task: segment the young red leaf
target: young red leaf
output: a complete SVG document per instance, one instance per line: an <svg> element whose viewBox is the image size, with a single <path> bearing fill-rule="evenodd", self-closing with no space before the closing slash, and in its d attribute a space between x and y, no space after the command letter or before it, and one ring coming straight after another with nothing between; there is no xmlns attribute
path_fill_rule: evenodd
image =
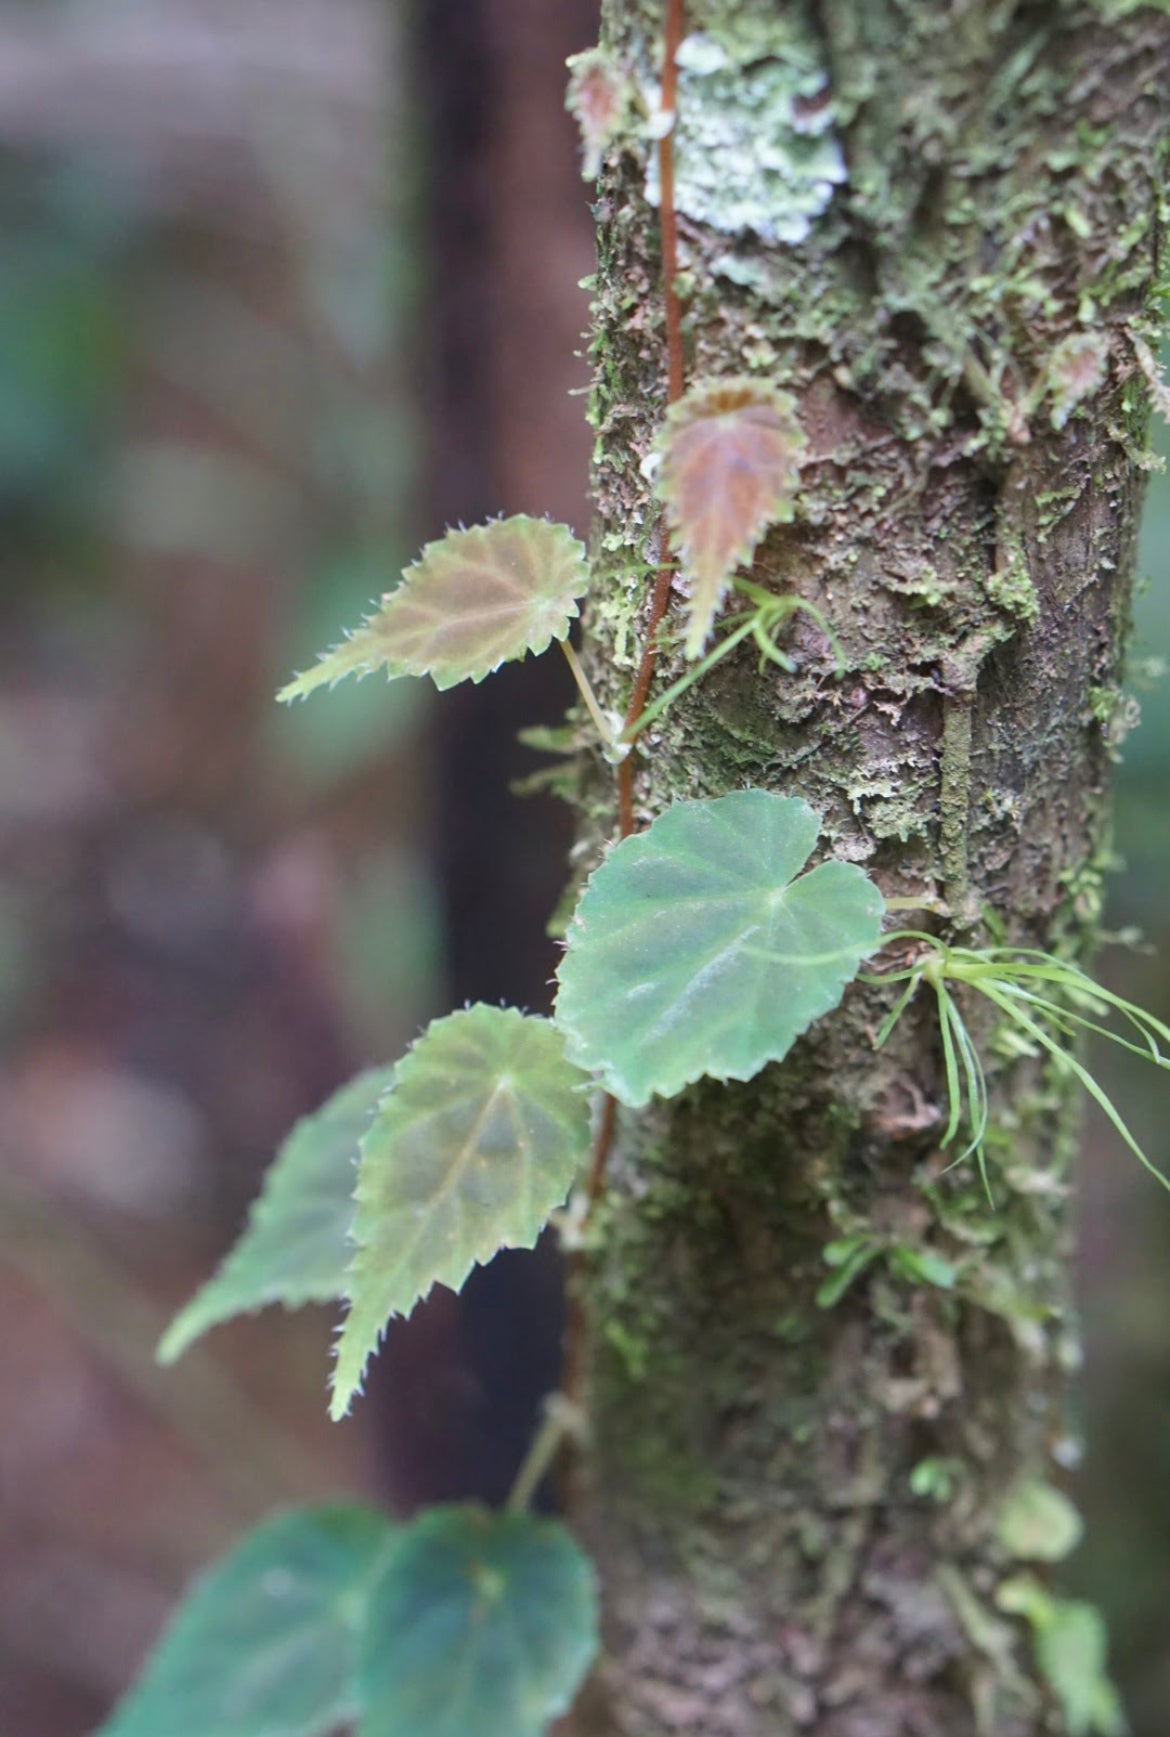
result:
<svg viewBox="0 0 1170 1737"><path fill-rule="evenodd" d="M381 608L341 644L283 688L277 698L288 701L352 675L360 677L385 667L388 677L429 675L441 691L467 679L477 683L504 662L544 651L553 638L564 639L578 610L575 599L587 589L589 575L585 550L566 526L522 515L451 533L425 546L418 560L404 572L402 585L382 598Z"/></svg>
<svg viewBox="0 0 1170 1737"><path fill-rule="evenodd" d="M791 520L804 436L796 420L793 398L751 378L697 382L669 411L658 445L662 460L656 485L692 583L686 654L693 658L700 654L735 567L748 560L768 525Z"/></svg>
<svg viewBox="0 0 1170 1737"><path fill-rule="evenodd" d="M604 149L621 129L631 102L632 90L630 81L605 50L597 47L569 57L567 64L571 74L566 99L566 106L579 123L584 150L583 175L587 180L599 176Z"/></svg>

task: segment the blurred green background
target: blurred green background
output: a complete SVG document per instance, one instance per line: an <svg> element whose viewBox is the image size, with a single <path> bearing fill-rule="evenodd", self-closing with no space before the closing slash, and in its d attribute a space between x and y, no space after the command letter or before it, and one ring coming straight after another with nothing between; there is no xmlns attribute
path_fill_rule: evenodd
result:
<svg viewBox="0 0 1170 1737"><path fill-rule="evenodd" d="M389 584L417 546L449 523L501 511L548 511L585 529L588 438L578 397L591 227L563 98L563 58L595 38L593 0L435 0L414 10L376 0L63 0L0 9L0 1311L0 1732L18 1737L82 1737L126 1683L184 1578L279 1500L362 1486L397 1504L504 1487L555 1363L559 1308L552 1261L497 1263L460 1306L441 1296L390 1337L370 1401L340 1430L326 1425L321 1388L330 1327L322 1315L239 1323L164 1375L151 1361L159 1330L229 1241L273 1149L295 1119L362 1063L395 1055L430 1014L472 996L541 1006L553 960L542 930L563 873L566 817L508 796L508 779L533 768L513 740L518 725L558 717L560 672L524 671L435 707L411 684L352 686L311 707L278 710L270 695ZM1116 1663L1141 1737L1161 1737L1170 1687L1170 1204L1095 1122L1089 1123L1079 1273L1086 1336L1081 1497L1091 1526L1073 1577L1110 1614ZM1112 985L1170 1019L1170 681L1170 480L1152 477L1131 683L1146 723L1122 748L1110 926L1140 927L1153 950L1112 949L1105 964ZM1099 1062L1158 1162L1170 1168L1170 1099L1152 1071Z"/></svg>

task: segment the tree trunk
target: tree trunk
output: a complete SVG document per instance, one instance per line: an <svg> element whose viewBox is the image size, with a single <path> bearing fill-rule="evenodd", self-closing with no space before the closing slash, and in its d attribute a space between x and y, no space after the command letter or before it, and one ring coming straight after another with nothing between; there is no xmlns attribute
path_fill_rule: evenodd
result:
<svg viewBox="0 0 1170 1737"><path fill-rule="evenodd" d="M643 821L673 800L754 786L806 797L823 816L823 849L865 865L889 896L936 898L949 916L909 919L975 946L993 939L1080 955L1092 942L1108 845L1108 782L1124 708L1119 692L1149 408L1130 330L1150 315L1164 243L1158 208L1167 168L1170 19L1164 8L1087 0L690 0L675 140L689 380L750 372L795 392L809 443L796 524L768 536L752 577L815 603L841 641L843 672L811 617L796 617L787 641L798 671L760 670L749 644L695 687L644 737L636 788ZM746 1086L703 1085L642 1114L623 1112L593 1259L580 1281L590 1330L590 1448L579 1513L605 1585L607 1656L587 1729L630 1737L1025 1737L1064 1729L1037 1671L1027 1630L996 1610L995 1588L1014 1568L995 1526L1004 1496L1020 1477L1054 1480L1077 1457L1062 1402L1078 1343L1069 1304L1067 1180L1077 1124L1065 1090L1035 1060L995 1058L994 1029L963 1004L992 1076L991 1205L971 1161L951 1169L938 1147L947 1112L936 1021L922 996L880 1054L871 1042L890 995L859 984L786 1060ZM647 559L648 459L665 392L657 229L635 103L601 180L595 314L598 546L604 565ZM858 1232L940 1254L961 1270L953 1293L914 1284L878 1260L833 1308L816 1306L828 1241ZM645 631L645 582L619 578L593 601L588 653L610 704L624 704ZM658 0L607 0L602 41L619 70L645 83L660 76L662 9ZM934 1496L915 1494L910 1475L925 1459L947 1462ZM599 781L588 836L612 819Z"/></svg>

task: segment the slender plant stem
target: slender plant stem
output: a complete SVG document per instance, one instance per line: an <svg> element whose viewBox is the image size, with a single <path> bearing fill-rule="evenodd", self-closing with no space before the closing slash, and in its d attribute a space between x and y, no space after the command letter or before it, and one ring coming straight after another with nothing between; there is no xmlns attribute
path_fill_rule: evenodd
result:
<svg viewBox="0 0 1170 1737"><path fill-rule="evenodd" d="M614 734L599 705L595 694L574 647L567 638L558 642L566 658L582 699L604 744L612 747Z"/></svg>
<svg viewBox="0 0 1170 1737"><path fill-rule="evenodd" d="M755 631L756 622L754 617L744 622L722 641L697 665L688 671L660 695L639 716L634 726L626 726L639 732L668 708L678 696L706 674ZM623 740L627 732L623 729Z"/></svg>
<svg viewBox="0 0 1170 1737"><path fill-rule="evenodd" d="M579 1430L580 1416L563 1394L553 1394L546 1404L544 1415L514 1482L505 1505L508 1512L521 1513L528 1510L541 1484L556 1460L563 1442Z"/></svg>
<svg viewBox="0 0 1170 1737"><path fill-rule="evenodd" d="M685 388L681 301L678 292L678 230L674 190L674 134L677 117L678 73L677 57L685 26L684 0L667 0L660 112L662 129L658 144L662 268L667 350L667 400L671 405L681 398ZM668 539L664 539L661 554L663 563L655 582L648 619L646 643L631 694L623 735L631 740L649 695L659 655L658 631L669 607L674 557ZM622 838L631 835L636 828L633 783L633 757L629 756L618 768L619 825Z"/></svg>
<svg viewBox="0 0 1170 1737"><path fill-rule="evenodd" d="M662 267L667 353L667 401L672 404L681 398L685 389L681 302L678 293L678 229L674 198L674 131L677 115L678 73L677 55L685 29L685 0L666 0L661 106L662 129L658 144ZM646 705L659 657L658 633L669 606L675 561L669 540L664 534L648 617L646 642L635 678L620 740L632 741ZM587 1325L578 1282L586 1253L578 1249L570 1258L562 1401L578 1413L584 1384ZM616 1135L618 1101L609 1093L602 1100L596 1138L588 1176L583 1234L604 1191L607 1168ZM624 840L637 830L634 802L633 751L617 766L618 832ZM562 1503L568 1512L576 1505L572 1461L562 1458Z"/></svg>

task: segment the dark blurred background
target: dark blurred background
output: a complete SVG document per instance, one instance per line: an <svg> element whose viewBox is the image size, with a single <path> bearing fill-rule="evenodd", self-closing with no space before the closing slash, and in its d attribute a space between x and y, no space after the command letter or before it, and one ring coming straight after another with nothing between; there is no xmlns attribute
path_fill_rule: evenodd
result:
<svg viewBox="0 0 1170 1737"><path fill-rule="evenodd" d="M401 1507L460 1494L502 1495L555 1370L561 1308L552 1253L501 1258L457 1299L442 1293L390 1335L368 1398L343 1427L327 1425L322 1394L331 1324L322 1310L243 1322L217 1333L169 1373L152 1363L158 1332L227 1246L275 1148L294 1120L363 1063L393 1058L430 1015L474 997L544 1009L554 956L544 930L563 878L567 814L508 787L539 763L514 740L523 724L556 721L568 695L548 659L436 701L420 684L364 683L288 711L272 704L275 686L359 617L424 540L497 511L547 512L585 530L589 438L579 398L591 222L563 97L565 56L596 39L596 0L6 0L0 7L0 1329L0 1732L5 1737L84 1737L125 1685L187 1576L276 1503L354 1489ZM1170 1683L1170 1204L1095 1122L1089 1129L1079 1278L1086 1333L1083 1502L1091 1525L1074 1577L1111 1615L1116 1663L1141 1737L1162 1737ZM1170 645L1170 485L1153 478L1133 683L1148 725L1124 745L1111 925L1140 925L1159 952L1109 954L1109 981L1170 1017L1170 690L1155 661ZM1170 1096L1153 1073L1100 1060L1153 1152L1170 1165Z"/></svg>

